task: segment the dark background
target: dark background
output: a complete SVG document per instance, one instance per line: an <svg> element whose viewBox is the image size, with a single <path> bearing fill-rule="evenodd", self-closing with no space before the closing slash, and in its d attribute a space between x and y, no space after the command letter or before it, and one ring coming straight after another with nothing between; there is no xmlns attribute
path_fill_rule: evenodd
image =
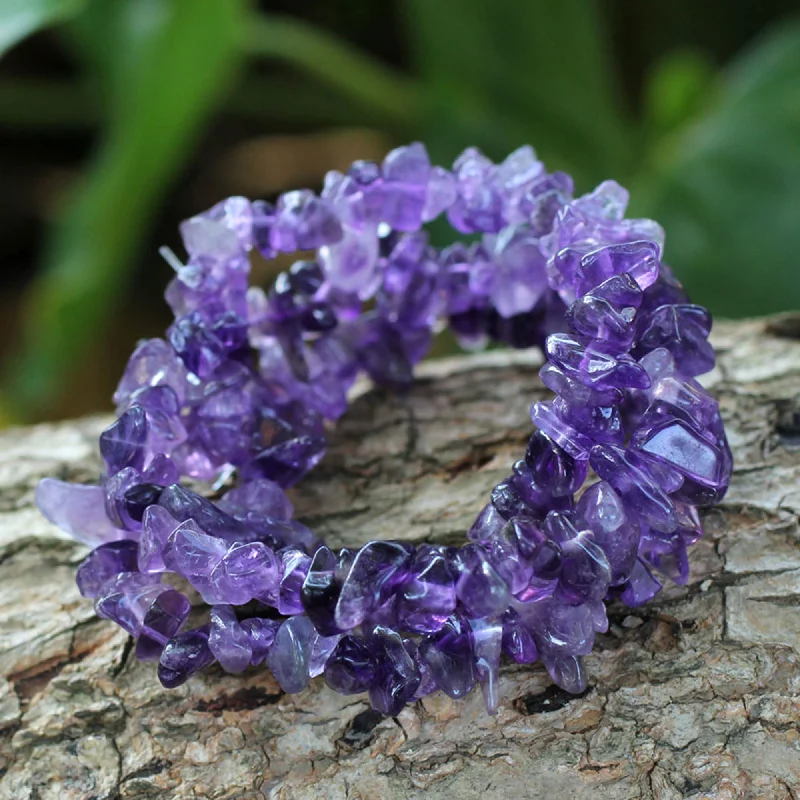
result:
<svg viewBox="0 0 800 800"><path fill-rule="evenodd" d="M318 187L325 171L359 158L381 158L388 148L413 139L425 140L435 161L448 165L463 147L476 144L497 160L522 143L531 143L550 168L568 169L581 193L610 176L632 190L631 213L656 217L667 230L666 256L696 298L718 315L744 316L800 306L800 7L790 0L558 0L271 0L30 0L26 20L0 0L0 54L0 170L5 186L0 199L0 425L108 409L109 396L137 338L161 334L170 319L161 295L171 272L156 254L161 243L180 251L177 223L231 193L268 198L289 188ZM255 276L264 281L284 264L259 264Z"/></svg>

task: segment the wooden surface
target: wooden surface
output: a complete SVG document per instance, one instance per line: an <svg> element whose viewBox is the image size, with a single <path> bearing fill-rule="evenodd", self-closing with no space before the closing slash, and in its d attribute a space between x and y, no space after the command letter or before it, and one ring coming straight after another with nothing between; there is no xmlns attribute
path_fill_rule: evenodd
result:
<svg viewBox="0 0 800 800"><path fill-rule="evenodd" d="M705 515L706 537L692 550L690 585L668 589L657 601L635 611L611 607L611 628L587 660L591 689L578 699L554 689L542 668L507 665L501 671L501 707L496 717L485 716L479 691L459 703L435 694L388 720L372 714L363 698L335 696L319 678L298 696L285 696L263 668L232 677L214 668L175 691L161 689L152 664L136 663L126 634L96 616L74 586L74 568L86 551L54 532L32 506L33 488L42 475L89 481L97 476L96 435L108 420L99 418L4 432L0 442L0 798L51 800L133 798L522 798L788 799L800 797L800 376L800 316L716 327L719 366L705 383L720 397L736 461L736 475L723 506ZM428 365L408 398L364 392L338 426L328 458L293 494L300 516L338 546L381 537L457 542L492 488L520 454L530 430L526 408L547 393L538 381L534 356L499 352Z"/></svg>

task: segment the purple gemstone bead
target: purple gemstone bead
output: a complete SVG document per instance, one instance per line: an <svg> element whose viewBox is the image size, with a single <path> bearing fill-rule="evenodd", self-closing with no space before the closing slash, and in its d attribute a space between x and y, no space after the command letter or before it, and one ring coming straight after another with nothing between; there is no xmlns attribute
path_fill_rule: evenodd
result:
<svg viewBox="0 0 800 800"><path fill-rule="evenodd" d="M159 659L158 676L163 686L167 688L174 688L184 683L194 674L212 663L214 659L208 644L210 629L210 625L205 625L198 628L180 633L172 637L167 643Z"/></svg>
<svg viewBox="0 0 800 800"><path fill-rule="evenodd" d="M237 512L252 511L279 520L291 520L294 508L283 490L277 483L263 479L249 482L227 492L217 505L219 509L234 516Z"/></svg>
<svg viewBox="0 0 800 800"><path fill-rule="evenodd" d="M125 412L100 435L100 450L108 475L114 475L127 467L141 471L144 465L148 432L147 418L144 409L137 405L132 407Z"/></svg>
<svg viewBox="0 0 800 800"><path fill-rule="evenodd" d="M327 685L338 693L347 695L356 694L367 691L374 681L376 666L372 651L363 640L351 635L343 635L326 663L324 674Z"/></svg>
<svg viewBox="0 0 800 800"><path fill-rule="evenodd" d="M555 497L571 495L578 491L585 481L587 473L587 459L575 459L542 431L535 431L529 440L525 458L526 463L530 469L532 478L537 487Z"/></svg>
<svg viewBox="0 0 800 800"><path fill-rule="evenodd" d="M566 422L558 415L552 402L543 401L535 403L531 406L531 418L534 424L556 444L570 456L578 461L585 461L593 444L591 439Z"/></svg>
<svg viewBox="0 0 800 800"><path fill-rule="evenodd" d="M138 533L142 523L130 515L126 498L129 491L141 483L141 474L134 467L126 467L107 479L105 486L105 509L109 518L115 526L125 529L134 533Z"/></svg>
<svg viewBox="0 0 800 800"><path fill-rule="evenodd" d="M151 450L164 454L170 452L187 439L187 433L181 418L181 404L175 391L170 386L158 386L139 389L131 397L132 409L139 407L143 409L147 418L148 445Z"/></svg>
<svg viewBox="0 0 800 800"><path fill-rule="evenodd" d="M293 548L288 548L281 553L281 577L279 585L278 610L281 614L290 615L303 613L303 606L301 598L301 593L312 559L305 553Z"/></svg>
<svg viewBox="0 0 800 800"><path fill-rule="evenodd" d="M275 639L277 632L281 625L281 620L265 619L255 617L242 620L240 625L247 635L249 640L249 645L252 652L251 664L257 666L265 660L266 656Z"/></svg>
<svg viewBox="0 0 800 800"><path fill-rule="evenodd" d="M212 536L232 540L246 540L250 538L246 527L227 514L220 510L214 503L179 484L174 484L165 488L159 498L158 504L180 522L193 521L203 531Z"/></svg>
<svg viewBox="0 0 800 800"><path fill-rule="evenodd" d="M374 229L370 227L360 231L345 226L342 240L336 244L320 248L319 253L320 263L331 286L343 291L356 294L362 299L368 299L378 287L376 268L378 263L378 239Z"/></svg>
<svg viewBox="0 0 800 800"><path fill-rule="evenodd" d="M216 605L211 608L210 616L211 626L208 642L209 648L216 659L227 672L236 673L242 672L250 663L253 656L253 652L250 637L247 632L239 622L233 609L230 605Z"/></svg>
<svg viewBox="0 0 800 800"><path fill-rule="evenodd" d="M637 558L628 581L623 586L621 598L626 605L636 607L643 605L655 596L662 589L662 584L654 578L643 561Z"/></svg>
<svg viewBox="0 0 800 800"><path fill-rule="evenodd" d="M398 598L398 617L402 622L404 630L420 633L429 633L439 630L456 608L456 592L453 574L444 550L424 544L415 554Z"/></svg>
<svg viewBox="0 0 800 800"><path fill-rule="evenodd" d="M584 406L570 405L561 398L556 398L553 404L554 411L560 418L596 443L622 444L626 439L621 412L616 406Z"/></svg>
<svg viewBox="0 0 800 800"><path fill-rule="evenodd" d="M570 376L566 372L548 361L541 369L539 373L542 382L556 394L572 406L614 406L622 402L624 396L622 390L616 388L600 389L590 387Z"/></svg>
<svg viewBox="0 0 800 800"><path fill-rule="evenodd" d="M169 640L176 635L185 622L189 615L191 608L189 601L183 594L173 589L168 588L157 596L145 614L138 640L136 644L135 655L140 660L158 660Z"/></svg>
<svg viewBox="0 0 800 800"><path fill-rule="evenodd" d="M473 644L468 623L460 614L455 614L447 620L441 630L420 644L420 658L428 668L438 688L454 699L459 699L470 692L476 681L475 657Z"/></svg>
<svg viewBox="0 0 800 800"><path fill-rule="evenodd" d="M43 478L35 489L35 501L40 511L49 521L81 543L92 546L127 538L131 535L114 524L107 513L105 503L105 493L103 487L67 483L53 478Z"/></svg>
<svg viewBox="0 0 800 800"><path fill-rule="evenodd" d="M562 544L562 564L557 597L571 604L589 603L602 600L605 595L611 580L611 570L603 550L595 543L592 532L582 531L572 539Z"/></svg>
<svg viewBox="0 0 800 800"><path fill-rule="evenodd" d="M309 677L313 678L323 674L328 660L342 637L342 634L336 634L332 636L326 637L317 635L313 642L309 659Z"/></svg>
<svg viewBox="0 0 800 800"><path fill-rule="evenodd" d="M284 621L277 633L275 639L266 656L266 663L283 690L288 693L298 693L309 683L309 661L313 644L317 634L309 618L304 616L294 616Z"/></svg>
<svg viewBox="0 0 800 800"><path fill-rule="evenodd" d="M395 230L402 231L415 231L421 226L427 195L431 167L429 158L424 146L418 142L408 146L396 148L387 155L383 163L382 171L384 180L383 193L383 220Z"/></svg>
<svg viewBox="0 0 800 800"><path fill-rule="evenodd" d="M129 540L123 540L100 545L95 548L81 563L77 570L76 581L80 592L82 596L93 599L99 595L107 583L115 579L118 573L135 572L137 567L137 543Z"/></svg>
<svg viewBox="0 0 800 800"><path fill-rule="evenodd" d="M448 219L454 228L463 233L488 232L493 233L499 231L505 223L503 196L493 181L495 165L476 148L468 148L455 161L453 170L456 182L457 196L455 201L448 210Z"/></svg>
<svg viewBox="0 0 800 800"><path fill-rule="evenodd" d="M645 469L633 457L631 452L612 445L597 445L591 450L590 463L596 473L622 495L627 507L640 519L655 529L668 533L674 530L677 525L673 503L668 496Z"/></svg>
<svg viewBox="0 0 800 800"><path fill-rule="evenodd" d="M343 550L338 555L325 546L321 546L313 555L301 592L301 601L306 614L318 632L324 636L331 636L343 632L336 623L335 612L344 577L349 570L353 555L351 551Z"/></svg>
<svg viewBox="0 0 800 800"><path fill-rule="evenodd" d="M503 627L499 618L483 618L470 620L470 627L475 659L475 673L481 687L487 712L492 715L496 712L499 699L499 691L498 687L500 658L502 647Z"/></svg>
<svg viewBox="0 0 800 800"><path fill-rule="evenodd" d="M290 487L296 483L315 466L323 458L327 445L326 440L320 436L301 436L276 444L263 449L243 473L243 477L248 480L260 476L275 482L282 488Z"/></svg>
<svg viewBox="0 0 800 800"><path fill-rule="evenodd" d="M457 195L456 183L452 174L443 168L435 166L430 171L425 202L422 214L422 221L427 222L436 218L445 211L455 202Z"/></svg>
<svg viewBox="0 0 800 800"><path fill-rule="evenodd" d="M127 405L134 393L144 387L169 386L175 391L178 398L183 400L187 378L185 367L171 346L163 339L151 339L140 342L129 360L126 369L113 397L116 406Z"/></svg>
<svg viewBox="0 0 800 800"><path fill-rule="evenodd" d="M110 619L116 623L132 636L137 637L141 631L144 618L148 610L157 597L170 588L160 583L160 576L150 576L135 572L123 572L104 584L100 592L95 599L95 609L98 616Z"/></svg>
<svg viewBox="0 0 800 800"><path fill-rule="evenodd" d="M600 481L589 488L581 497L576 508L577 517L593 533L595 541L603 551L608 561L611 571L611 585L617 585L625 582L629 577L636 559L639 541L639 527L635 519L629 519L621 498L607 482Z"/></svg>
<svg viewBox="0 0 800 800"><path fill-rule="evenodd" d="M168 539L180 524L163 508L157 505L152 505L145 510L142 520L142 528L138 548L138 569L144 573L153 573L162 572L167 569L163 559L163 552Z"/></svg>
<svg viewBox="0 0 800 800"><path fill-rule="evenodd" d="M457 597L471 616L478 617L490 616L500 614L507 608L511 597L508 585L492 565L485 549L477 544L468 544L458 551L457 561L458 575L456 586Z"/></svg>
<svg viewBox="0 0 800 800"><path fill-rule="evenodd" d="M228 602L234 605L242 605L254 598L268 605L276 605L281 571L280 565L277 557L271 549L261 542L239 542L230 546L210 574L210 582L218 596L225 597Z"/></svg>
<svg viewBox="0 0 800 800"><path fill-rule="evenodd" d="M517 663L529 664L535 662L538 658L538 651L530 629L526 626L517 612L509 607L502 617L502 650Z"/></svg>
<svg viewBox="0 0 800 800"><path fill-rule="evenodd" d="M270 245L274 250L282 252L293 252L297 250L312 250L341 241L343 235L341 224L329 204L324 199L316 197L309 189L284 193L279 199L270 229Z"/></svg>
<svg viewBox="0 0 800 800"><path fill-rule="evenodd" d="M587 683L583 658L579 656L565 656L561 657L543 656L543 662L554 683L566 691L573 694L582 694L587 688Z"/></svg>
<svg viewBox="0 0 800 800"><path fill-rule="evenodd" d="M692 418L676 407L660 402L655 402L642 418L634 434L632 441L634 447L659 461L666 463L696 484L714 490L726 489L730 478L726 458L721 448L717 446L713 436L699 429Z"/></svg>
<svg viewBox="0 0 800 800"><path fill-rule="evenodd" d="M336 626L341 630L349 630L358 626L368 615L386 602L408 574L407 566L414 549L405 543L392 541L375 541L367 544L358 551L347 575L344 579L335 608L334 617Z"/></svg>
<svg viewBox="0 0 800 800"><path fill-rule="evenodd" d="M644 294L628 272L610 278L577 299L567 310L566 315L567 321L573 331L578 335L607 342L609 346L621 351L627 350L631 345L635 332L635 316Z"/></svg>
<svg viewBox="0 0 800 800"><path fill-rule="evenodd" d="M583 256L576 271L574 284L576 295L580 297L614 276L628 273L641 290L646 289L657 280L659 268L659 248L655 243L647 241L633 242L609 245L592 251Z"/></svg>
<svg viewBox="0 0 800 800"><path fill-rule="evenodd" d="M673 354L682 374L688 377L701 375L713 369L715 362L713 347L708 341L711 325L711 316L707 310L697 305L681 304L677 305L663 305L653 311L646 320L635 351L640 355L663 346Z"/></svg>
<svg viewBox="0 0 800 800"><path fill-rule="evenodd" d="M525 545L520 545L517 536L517 527L513 521L506 524L502 530L484 544L489 554L489 559L496 571L507 584L512 594L517 594L525 589L529 585L533 572L532 564L525 554Z"/></svg>
<svg viewBox="0 0 800 800"><path fill-rule="evenodd" d="M639 556L649 563L661 574L680 585L686 585L689 575L689 567L686 541L677 531L671 534L663 534L653 531L647 530L642 534L639 550Z"/></svg>
<svg viewBox="0 0 800 800"><path fill-rule="evenodd" d="M569 376L589 387L596 390L633 388L646 389L650 384L649 378L643 367L626 354L612 355L597 348L596 344L588 340L576 338L567 334L552 334L546 340L546 351L549 358Z"/></svg>
<svg viewBox="0 0 800 800"><path fill-rule="evenodd" d="M396 716L413 697L421 681L420 671L404 645L402 638L397 632L382 626L377 626L370 634L368 643L374 655L376 666L374 677L369 689L369 697L373 707L378 711L388 716Z"/></svg>

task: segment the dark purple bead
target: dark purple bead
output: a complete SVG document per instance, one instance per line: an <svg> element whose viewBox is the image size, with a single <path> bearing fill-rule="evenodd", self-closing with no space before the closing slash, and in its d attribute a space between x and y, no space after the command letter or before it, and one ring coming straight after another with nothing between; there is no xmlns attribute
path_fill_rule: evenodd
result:
<svg viewBox="0 0 800 800"><path fill-rule="evenodd" d="M172 637L167 643L159 659L158 677L162 685L167 688L174 688L186 682L188 678L214 661L208 642L210 630L210 625L204 625L198 628L180 633Z"/></svg>
<svg viewBox="0 0 800 800"><path fill-rule="evenodd" d="M251 664L257 666L264 661L270 648L274 642L277 632L281 625L281 621L279 620L254 617L242 620L240 625L249 638L249 643L252 654Z"/></svg>
<svg viewBox="0 0 800 800"><path fill-rule="evenodd" d="M258 454L242 473L245 480L258 476L274 481L283 488L293 486L323 458L327 445L326 440L320 436L299 436L299 437L267 447Z"/></svg>
<svg viewBox="0 0 800 800"><path fill-rule="evenodd" d="M157 596L144 617L141 632L137 640L135 653L138 660L155 660L159 659L167 643L180 629L188 617L191 609L190 601L183 594L173 589L168 589Z"/></svg>
<svg viewBox="0 0 800 800"><path fill-rule="evenodd" d="M502 617L503 630L502 639L502 650L517 663L529 664L535 662L538 658L538 651L530 630L524 623L517 612L509 608Z"/></svg>
<svg viewBox="0 0 800 800"><path fill-rule="evenodd" d="M579 298L567 309L566 316L567 322L576 334L605 341L621 350L627 349L631 344L635 331L635 315L642 302L643 294L638 285L627 272L610 278Z"/></svg>
<svg viewBox="0 0 800 800"><path fill-rule="evenodd" d="M711 315L704 307L688 304L662 305L650 313L640 334L635 352L640 356L655 349L663 347L670 351L674 357L681 373L689 377L701 375L713 369L715 362L714 349L708 341L711 325Z"/></svg>
<svg viewBox="0 0 800 800"><path fill-rule="evenodd" d="M492 491L491 498L493 507L503 519L508 520L516 516L522 516L530 514L531 510L525 502L517 489L513 486L511 482L504 482L496 485Z"/></svg>
<svg viewBox="0 0 800 800"><path fill-rule="evenodd" d="M290 268L288 275L288 280L292 290L299 295L307 297L313 297L322 286L324 282L325 278L323 271L316 261L297 261Z"/></svg>
<svg viewBox="0 0 800 800"><path fill-rule="evenodd" d="M204 531L210 535L230 540L248 540L249 536L246 527L227 514L222 511L211 501L179 484L174 484L165 488L159 497L158 504L171 514L175 519L181 522L192 520Z"/></svg>
<svg viewBox="0 0 800 800"><path fill-rule="evenodd" d="M373 708L388 716L396 716L413 697L421 681L421 674L409 653L405 648L401 637L397 632L379 625L370 634L368 644L374 655L376 666L374 677L369 690L369 695Z"/></svg>
<svg viewBox="0 0 800 800"><path fill-rule="evenodd" d="M148 428L146 415L144 409L136 404L125 412L100 435L100 451L104 461L108 475L114 475L128 466L141 472L145 459Z"/></svg>
<svg viewBox="0 0 800 800"><path fill-rule="evenodd" d="M673 504L669 497L644 467L635 461L630 451L611 445L597 445L591 450L590 463L596 473L622 495L628 508L640 519L655 529L669 533L677 526Z"/></svg>
<svg viewBox="0 0 800 800"><path fill-rule="evenodd" d="M141 523L146 508L151 505L157 504L162 492L163 487L148 483L142 483L134 486L127 490L124 495L124 502L126 511L130 518Z"/></svg>
<svg viewBox="0 0 800 800"><path fill-rule="evenodd" d="M454 615L447 620L443 628L431 637L423 641L420 646L420 656L430 671L436 683L437 687L454 699L460 698L469 693L476 681L474 652L468 623L461 615Z"/></svg>
<svg viewBox="0 0 800 800"><path fill-rule="evenodd" d="M508 607L511 597L508 585L492 565L485 549L477 544L468 544L460 549L457 556L458 576L456 584L457 596L469 614L478 617L500 614Z"/></svg>
<svg viewBox="0 0 800 800"><path fill-rule="evenodd" d="M138 544L128 539L100 545L93 550L81 563L77 571L76 579L79 590L82 596L92 599L96 598L106 584L120 573L137 571Z"/></svg>
<svg viewBox="0 0 800 800"><path fill-rule="evenodd" d="M588 488L577 503L576 514L585 526L593 532L594 538L605 554L611 569L611 585L617 585L624 582L629 576L637 556L639 540L639 527L637 521L628 516L621 498L607 482L601 481Z"/></svg>
<svg viewBox="0 0 800 800"><path fill-rule="evenodd" d="M358 551L344 580L337 600L334 616L336 627L340 630L349 630L360 625L365 618L388 600L407 575L407 566L414 549L406 543L391 541L375 541L367 544Z"/></svg>
<svg viewBox="0 0 800 800"><path fill-rule="evenodd" d="M632 388L645 389L651 384L649 378L643 367L626 354L613 355L603 351L592 341L578 338L565 334L553 334L547 338L546 348L547 356L569 376L595 390Z"/></svg>
<svg viewBox="0 0 800 800"><path fill-rule="evenodd" d="M438 630L456 608L456 594L454 577L445 552L438 548L425 544L416 553L408 570L408 574L398 598L398 616L405 630L420 633L429 633Z"/></svg>
<svg viewBox="0 0 800 800"><path fill-rule="evenodd" d="M331 636L342 631L335 621L335 611L340 594L344 577L352 561L353 553L344 549L337 555L328 547L322 546L313 554L301 591L301 601L306 614L321 636Z"/></svg>
<svg viewBox="0 0 800 800"><path fill-rule="evenodd" d="M288 548L281 553L282 571L282 576L279 584L278 611L282 614L292 615L302 613L303 607L301 598L302 590L312 559L305 553L293 548Z"/></svg>
<svg viewBox="0 0 800 800"><path fill-rule="evenodd" d="M627 606L637 607L643 605L654 597L662 589L662 584L654 578L645 564L641 559L636 559L628 581L622 586L621 599Z"/></svg>
<svg viewBox="0 0 800 800"><path fill-rule="evenodd" d="M329 687L338 692L345 695L356 694L367 691L374 681L376 666L372 651L362 639L351 635L345 635L339 641L333 652L327 661L324 674L325 680Z"/></svg>
<svg viewBox="0 0 800 800"><path fill-rule="evenodd" d="M529 440L525 460L531 471L532 478L536 485L553 496L573 495L582 485L587 475L587 461L583 459L575 459L555 443L542 431L536 431Z"/></svg>

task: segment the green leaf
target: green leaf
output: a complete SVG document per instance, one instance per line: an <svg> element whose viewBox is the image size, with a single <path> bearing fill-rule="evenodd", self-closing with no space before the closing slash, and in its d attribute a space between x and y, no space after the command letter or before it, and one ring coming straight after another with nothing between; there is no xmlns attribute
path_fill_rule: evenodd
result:
<svg viewBox="0 0 800 800"><path fill-rule="evenodd" d="M8 382L14 402L29 415L44 412L60 388L64 376L81 356L87 341L101 337L106 322L120 301L146 231L165 190L185 162L237 65L245 6L240 0L124 0L118 23L127 34L116 39L118 50L109 125L100 148L69 203L48 247L42 270L35 280L25 310L24 346L12 364Z"/></svg>
<svg viewBox="0 0 800 800"><path fill-rule="evenodd" d="M77 13L84 4L84 0L4 0L0 6L0 57L20 41L38 30L52 25Z"/></svg>
<svg viewBox="0 0 800 800"><path fill-rule="evenodd" d="M593 0L492 0L404 0L413 59L429 90L424 133L437 159L450 159L467 145L478 145L496 159L529 142L552 168L566 168L574 173L581 189L609 175L620 176L635 160L632 138L617 94L615 75L597 7Z"/></svg>
<svg viewBox="0 0 800 800"><path fill-rule="evenodd" d="M646 84L644 94L644 123L649 138L660 136L688 123L704 111L713 91L716 72L709 58L700 51L679 49L671 52L657 62Z"/></svg>
<svg viewBox="0 0 800 800"><path fill-rule="evenodd" d="M768 32L729 67L716 90L716 101L702 117L658 144L632 195L637 203L633 210L651 215L665 226L667 233L666 254L698 302L706 303L715 313L737 316L800 307L800 281L797 277L797 255L800 251L800 32L800 19Z"/></svg>
<svg viewBox="0 0 800 800"><path fill-rule="evenodd" d="M318 29L298 19L274 14L270 15L254 15L247 26L245 46L250 54L285 62L372 111L379 120L404 128L414 121L417 113L417 90L412 81L345 41L328 32Z"/></svg>

